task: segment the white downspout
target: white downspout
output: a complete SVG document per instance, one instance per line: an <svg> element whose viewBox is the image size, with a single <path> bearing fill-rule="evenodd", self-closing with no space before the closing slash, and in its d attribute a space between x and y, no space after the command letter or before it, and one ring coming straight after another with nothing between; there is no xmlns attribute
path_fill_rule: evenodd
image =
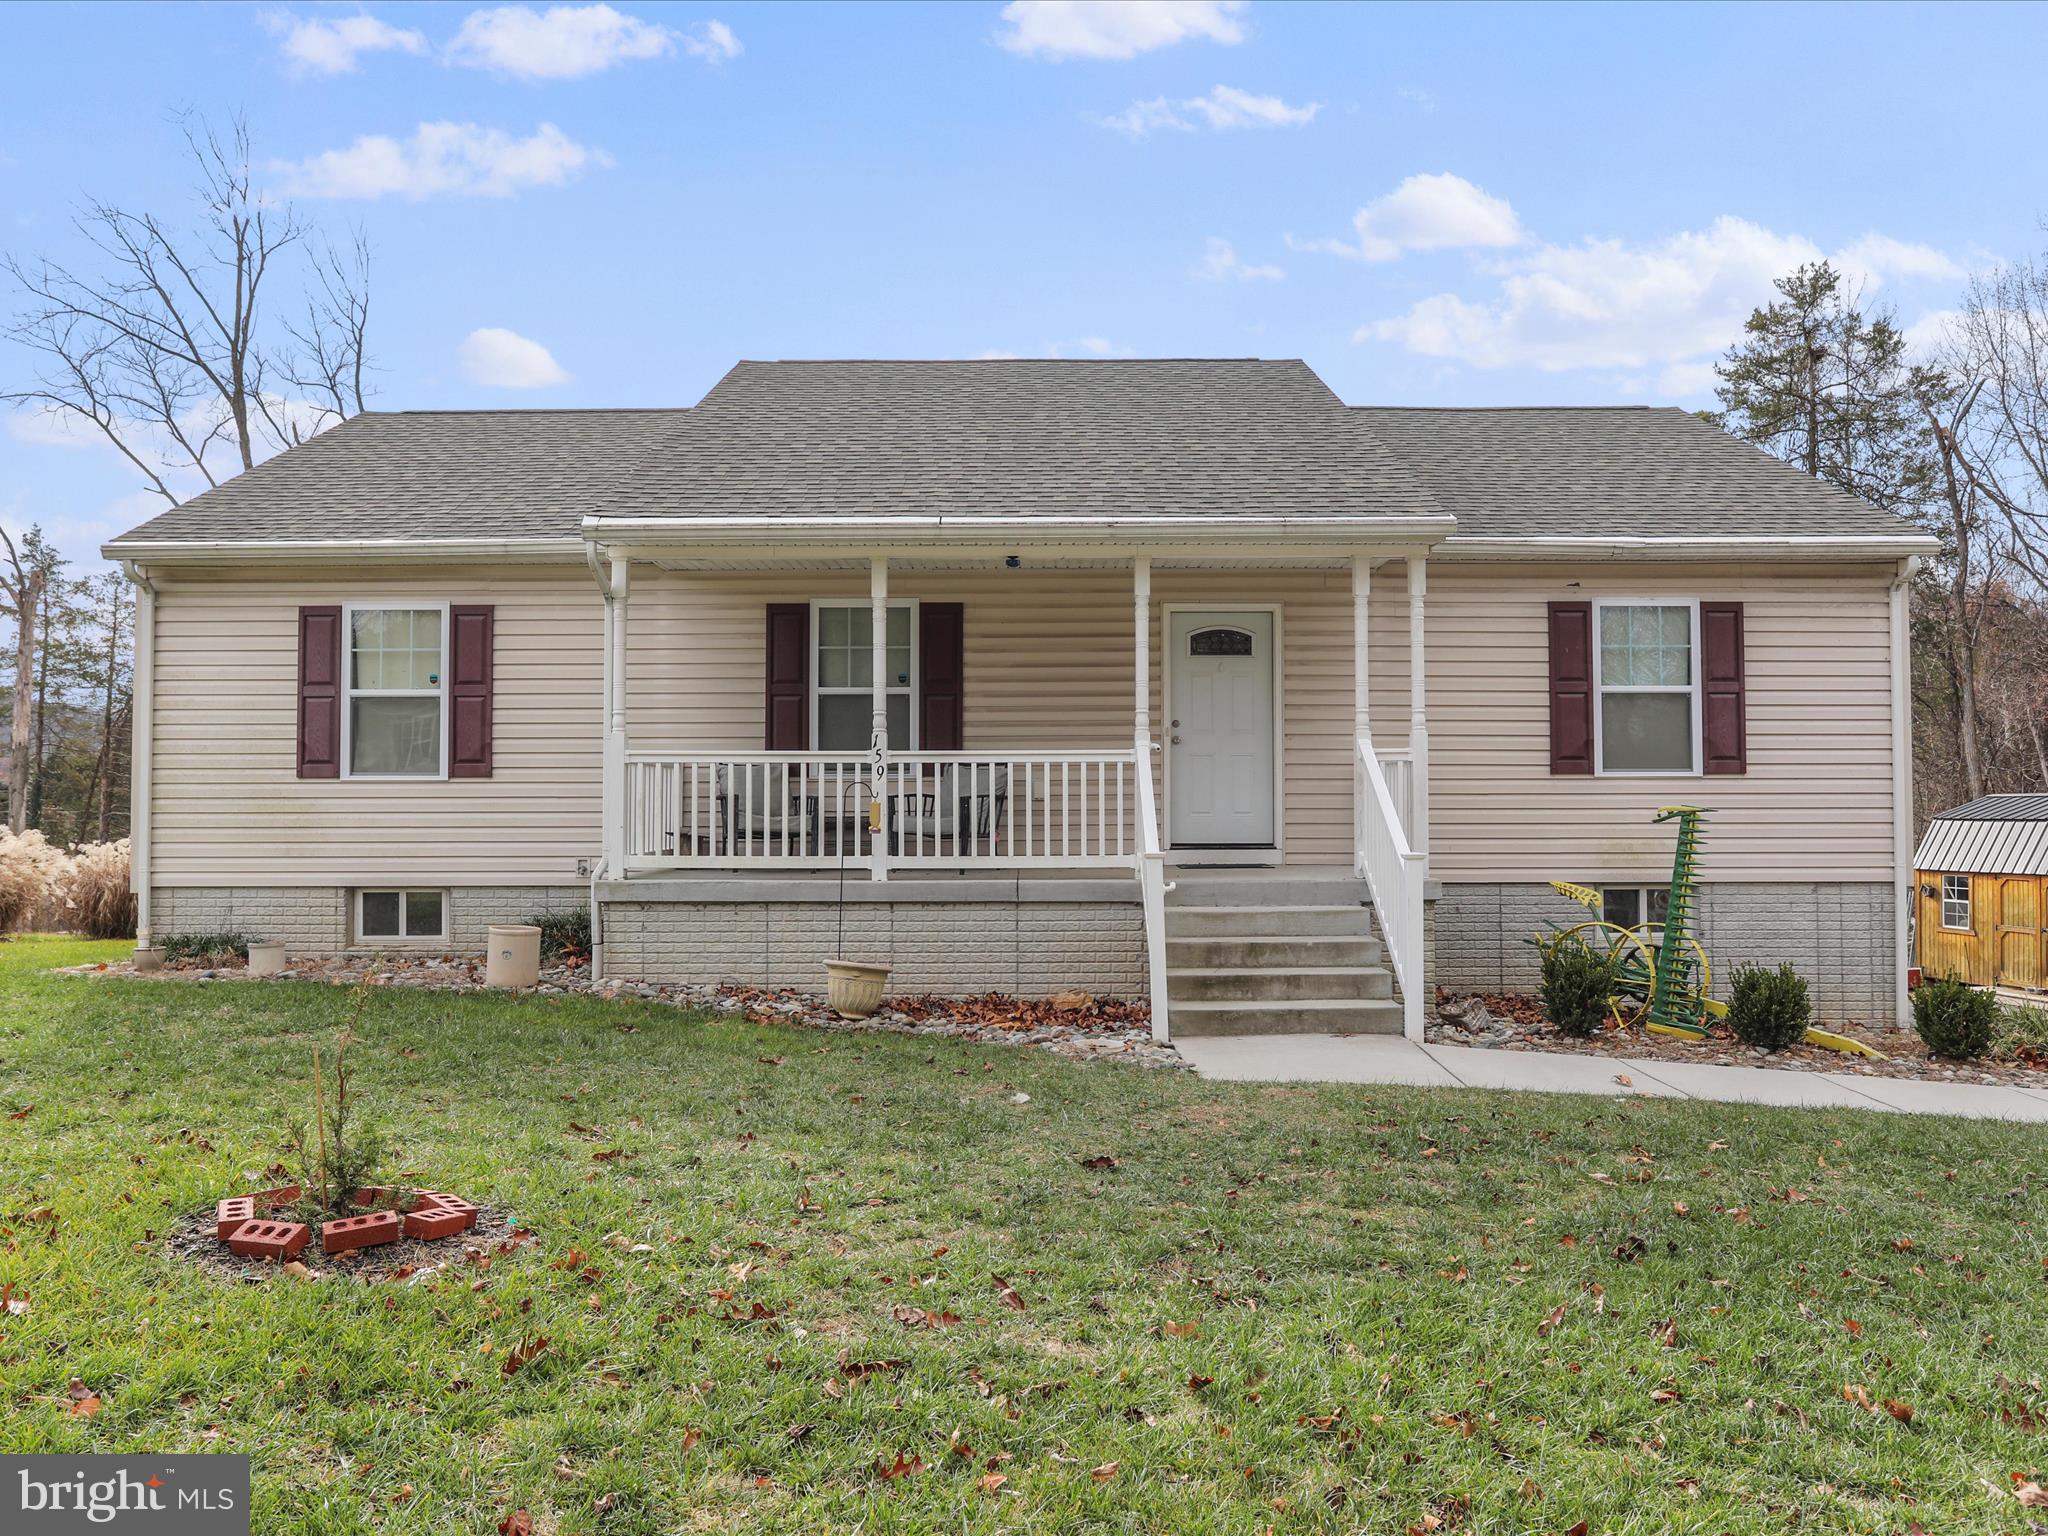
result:
<svg viewBox="0 0 2048 1536"><path fill-rule="evenodd" d="M1913 822L1909 584L1922 563L1916 556L1902 560L1889 592L1892 752L1893 844L1895 927L1895 1027L1904 1028L1912 1016L1907 973L1911 963L1911 925L1913 886L1911 831Z"/></svg>
<svg viewBox="0 0 2048 1536"><path fill-rule="evenodd" d="M153 786L154 649L157 588L147 569L133 561L122 561L123 569L137 589L131 716L131 804L130 808L131 886L137 902L137 950L152 946L151 854Z"/></svg>
<svg viewBox="0 0 2048 1536"><path fill-rule="evenodd" d="M589 884L591 947L591 980L602 979L604 950L601 902L597 893L598 883L608 876L613 824L622 809L615 801L609 734L613 695L613 668L614 597L609 576L596 544L585 542L586 560L602 601L600 728L601 734L601 819L599 856L592 869Z"/></svg>

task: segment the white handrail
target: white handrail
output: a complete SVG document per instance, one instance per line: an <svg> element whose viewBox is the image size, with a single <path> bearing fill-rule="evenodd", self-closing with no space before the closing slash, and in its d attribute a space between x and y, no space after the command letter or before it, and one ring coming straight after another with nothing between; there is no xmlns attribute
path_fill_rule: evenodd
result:
<svg viewBox="0 0 2048 1536"><path fill-rule="evenodd" d="M1357 830L1355 856L1356 872L1367 881L1402 996L1404 1036L1419 1042L1423 1037L1426 855L1413 850L1381 763L1368 740L1358 738L1354 778Z"/></svg>
<svg viewBox="0 0 2048 1536"><path fill-rule="evenodd" d="M1150 742L1137 749L1136 793L1139 847L1134 863L1140 888L1148 961L1148 981L1152 1038L1163 1045L1170 1039L1164 904L1166 889L1162 843L1152 782Z"/></svg>

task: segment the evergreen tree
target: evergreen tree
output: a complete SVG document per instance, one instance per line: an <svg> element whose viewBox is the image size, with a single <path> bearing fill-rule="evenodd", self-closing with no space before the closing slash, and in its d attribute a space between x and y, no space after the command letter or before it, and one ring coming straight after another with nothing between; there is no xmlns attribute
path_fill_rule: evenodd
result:
<svg viewBox="0 0 2048 1536"><path fill-rule="evenodd" d="M1924 418L1913 398L1904 337L1885 312L1865 313L1837 270L1825 261L1803 265L1774 284L1780 299L1751 313L1742 338L1717 366L1718 425L1801 469L1881 507L1909 510L1922 502L1932 480Z"/></svg>

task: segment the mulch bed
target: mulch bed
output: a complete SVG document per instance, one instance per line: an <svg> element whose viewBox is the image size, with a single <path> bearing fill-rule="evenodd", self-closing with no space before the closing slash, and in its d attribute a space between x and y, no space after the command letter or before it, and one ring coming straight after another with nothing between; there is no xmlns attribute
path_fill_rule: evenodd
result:
<svg viewBox="0 0 2048 1536"><path fill-rule="evenodd" d="M307 1249L287 1264L236 1255L216 1235L215 1211L210 1207L181 1216L166 1235L166 1255L219 1279L258 1284L285 1274L300 1278L348 1280L364 1284L426 1279L456 1268L475 1269L536 1239L532 1232L512 1229L510 1211L480 1206L476 1228L436 1241L402 1237L393 1242L330 1256L322 1252L317 1224Z"/></svg>
<svg viewBox="0 0 2048 1536"><path fill-rule="evenodd" d="M1712 1025L1707 1040L1688 1041L1639 1030L1607 1029L1586 1040L1567 1036L1549 1022L1535 998L1517 995L1439 993L1435 1012L1426 1020L1425 1039L1432 1044L1766 1068L1791 1071L1830 1072L1930 1081L2048 1088L2048 1060L2035 1053L1962 1062L1930 1057L1916 1033L1851 1022L1825 1026L1885 1054L1885 1061L1803 1044L1770 1054L1743 1044L1722 1024Z"/></svg>

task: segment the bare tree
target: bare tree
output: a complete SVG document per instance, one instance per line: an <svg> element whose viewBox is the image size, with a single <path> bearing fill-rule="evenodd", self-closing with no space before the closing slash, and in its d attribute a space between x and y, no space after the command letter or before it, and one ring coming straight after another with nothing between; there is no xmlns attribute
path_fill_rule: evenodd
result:
<svg viewBox="0 0 2048 1536"><path fill-rule="evenodd" d="M39 530L33 529L18 542L0 526L0 546L4 546L5 566L0 568L0 595L15 621L16 639L8 759L8 826L18 834L26 828L33 749L33 705L36 685L37 621L50 571L49 553Z"/></svg>
<svg viewBox="0 0 2048 1536"><path fill-rule="evenodd" d="M140 472L149 488L174 506L194 480L209 486L363 408L368 312L366 243L358 232L348 253L311 249L311 230L289 205L270 200L256 183L248 125L237 118L225 140L199 119L187 117L182 126L197 175L198 216L189 227L103 202L88 203L74 222L94 258L89 268L9 256L0 265L27 298L6 333L40 360L31 385L0 392L0 401L49 411L100 434ZM305 314L271 321L268 304L272 283L293 268L306 268Z"/></svg>
<svg viewBox="0 0 2048 1536"><path fill-rule="evenodd" d="M1975 405L1966 419L1959 458L1976 491L2000 513L2009 555L2038 590L2048 589L2048 254L2040 258L2019 261L1972 280L1963 302L1953 349L1960 368L1979 381Z"/></svg>
<svg viewBox="0 0 2048 1536"><path fill-rule="evenodd" d="M1979 732L1977 634L1981 601L1999 576L1997 543L1984 539L1986 508L1964 455L1963 436L1983 387L1981 379L1960 383L1943 369L1919 368L1912 373L1912 396L1923 416L1933 448L1933 493L1928 514L1943 540L1945 573L1941 596L1945 621L1940 628L1957 710L1956 735L1968 801L1980 798L1986 791Z"/></svg>

